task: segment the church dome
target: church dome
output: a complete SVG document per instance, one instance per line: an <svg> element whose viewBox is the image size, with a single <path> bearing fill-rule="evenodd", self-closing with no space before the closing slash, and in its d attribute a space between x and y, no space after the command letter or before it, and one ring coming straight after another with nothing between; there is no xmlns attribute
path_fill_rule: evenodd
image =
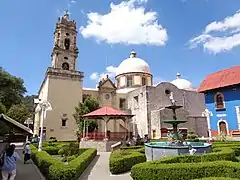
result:
<svg viewBox="0 0 240 180"><path fill-rule="evenodd" d="M191 82L185 79L181 78L181 76L179 72L177 75L177 79L173 80L171 83L177 87L177 88L186 90L193 91L195 90L193 87Z"/></svg>
<svg viewBox="0 0 240 180"><path fill-rule="evenodd" d="M146 73L151 74L149 65L148 64L145 60L136 57L136 54L133 50L130 55L130 58L125 59L118 67L116 72L116 76L121 75L119 74L132 73Z"/></svg>

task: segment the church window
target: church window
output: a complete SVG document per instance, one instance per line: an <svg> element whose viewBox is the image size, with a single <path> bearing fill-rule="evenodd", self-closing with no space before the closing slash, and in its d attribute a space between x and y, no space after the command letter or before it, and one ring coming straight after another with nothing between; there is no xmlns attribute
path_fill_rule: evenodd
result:
<svg viewBox="0 0 240 180"><path fill-rule="evenodd" d="M224 109L225 108L224 97L223 93L218 93L220 92L216 93L215 98L215 105L216 109Z"/></svg>
<svg viewBox="0 0 240 180"><path fill-rule="evenodd" d="M67 50L69 50L70 46L70 39L66 38L64 42L65 48Z"/></svg>
<svg viewBox="0 0 240 180"><path fill-rule="evenodd" d="M66 33L66 36L69 36L69 33Z"/></svg>
<svg viewBox="0 0 240 180"><path fill-rule="evenodd" d="M120 98L120 104L119 105L120 109L125 109L126 107L126 99Z"/></svg>
<svg viewBox="0 0 240 180"><path fill-rule="evenodd" d="M60 33L58 33L57 36L57 38L60 38Z"/></svg>
<svg viewBox="0 0 240 180"><path fill-rule="evenodd" d="M69 64L65 62L65 63L62 64L62 69L67 70L69 70Z"/></svg>
<svg viewBox="0 0 240 180"><path fill-rule="evenodd" d="M132 87L133 81L133 76L129 75L131 76L127 76L127 87Z"/></svg>
<svg viewBox="0 0 240 180"><path fill-rule="evenodd" d="M110 99L110 95L108 94L106 94L105 97L106 100L109 100Z"/></svg>
<svg viewBox="0 0 240 180"><path fill-rule="evenodd" d="M139 108L139 98L140 97L136 96L134 98L134 107L135 109Z"/></svg>
<svg viewBox="0 0 240 180"><path fill-rule="evenodd" d="M146 84L146 78L144 77L142 77L142 85L145 86Z"/></svg>
<svg viewBox="0 0 240 180"><path fill-rule="evenodd" d="M64 57L65 60L68 60L68 57Z"/></svg>
<svg viewBox="0 0 240 180"><path fill-rule="evenodd" d="M62 120L62 127L66 127L67 125L67 120L68 119L64 118Z"/></svg>

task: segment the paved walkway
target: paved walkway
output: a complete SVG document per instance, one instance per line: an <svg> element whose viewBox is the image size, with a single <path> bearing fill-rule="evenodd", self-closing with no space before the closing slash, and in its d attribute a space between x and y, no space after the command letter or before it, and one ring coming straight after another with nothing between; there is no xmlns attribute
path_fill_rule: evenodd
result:
<svg viewBox="0 0 240 180"><path fill-rule="evenodd" d="M21 158L22 159L17 162L17 172L16 179L14 180L45 180L45 179L39 171L32 161L29 161L29 164L24 164L23 157L23 146L18 144L16 144L16 150L19 155Z"/></svg>
<svg viewBox="0 0 240 180"><path fill-rule="evenodd" d="M109 170L109 159L110 153L108 152L99 152L98 154L90 164L79 179L80 180L94 180L98 179L109 180L132 180L132 178L130 176L130 172L128 173L123 174L119 175L112 175Z"/></svg>

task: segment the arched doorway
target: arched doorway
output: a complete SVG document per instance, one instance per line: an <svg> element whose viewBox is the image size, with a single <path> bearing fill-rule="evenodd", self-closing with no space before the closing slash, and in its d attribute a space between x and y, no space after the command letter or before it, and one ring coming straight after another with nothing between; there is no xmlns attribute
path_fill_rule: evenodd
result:
<svg viewBox="0 0 240 180"><path fill-rule="evenodd" d="M227 125L225 121L220 121L219 124L219 129L220 133L222 133L226 135L228 134L227 131L228 133L227 126Z"/></svg>

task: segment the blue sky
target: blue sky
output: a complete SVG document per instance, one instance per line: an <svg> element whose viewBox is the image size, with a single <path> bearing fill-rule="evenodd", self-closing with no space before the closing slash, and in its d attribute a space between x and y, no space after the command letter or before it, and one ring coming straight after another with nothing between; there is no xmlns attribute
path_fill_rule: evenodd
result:
<svg viewBox="0 0 240 180"><path fill-rule="evenodd" d="M149 63L155 82L160 81L169 81L174 80L177 72L181 73L183 78L190 80L196 88L197 88L206 75L221 69L231 67L239 64L240 54L240 15L238 11L240 8L240 1L238 0L159 0L133 0L129 1L111 0L43 0L39 1L25 0L20 1L6 0L0 0L0 39L1 55L0 64L4 69L15 75L23 78L29 94L36 94L44 77L47 67L51 66L51 54L53 46L53 34L58 16L62 16L64 9L69 9L71 18L75 20L79 29L77 41L77 45L79 49L78 66L78 71L83 71L85 75L84 82L84 87L96 87L96 79L90 78L92 74L100 76L110 70L113 74L114 67L118 66L122 61L128 57L131 50L133 49L137 52L137 56L145 60ZM95 20L98 19L100 23L96 27ZM112 11L111 7L114 8L114 18L112 15ZM89 17L93 17L96 18L89 22ZM115 4L110 7L111 2ZM113 68L105 69L109 66ZM139 8L143 10L139 12Z"/></svg>

